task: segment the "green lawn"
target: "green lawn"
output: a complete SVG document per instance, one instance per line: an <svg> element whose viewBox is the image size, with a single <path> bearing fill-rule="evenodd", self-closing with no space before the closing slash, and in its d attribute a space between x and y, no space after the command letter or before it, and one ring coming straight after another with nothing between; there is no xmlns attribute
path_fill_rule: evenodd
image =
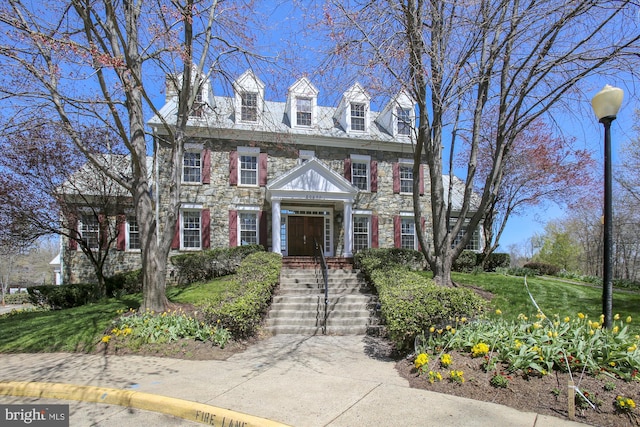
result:
<svg viewBox="0 0 640 427"><path fill-rule="evenodd" d="M530 292L541 309L548 317L557 314L563 318L566 316L575 317L580 311L596 321L602 312L602 289L591 285L573 284L563 280L550 277L529 277L527 281ZM456 283L475 286L490 292L494 295L492 302L493 307L502 311L504 317L508 319L516 319L520 313L527 315L535 314L537 310L531 300L524 285L524 277L506 276L494 273L472 274L453 273L452 278ZM614 291L613 296L613 313L618 313L624 318L631 315L634 319L633 325L640 323L640 292Z"/></svg>
<svg viewBox="0 0 640 427"><path fill-rule="evenodd" d="M64 351L91 351L117 315L119 310L126 311L130 308L136 309L140 306L141 294L136 294L117 299L109 299L101 302L64 310L50 311L26 311L22 313L0 317L0 353ZM220 278L208 283L182 287L168 287L167 296L171 302L193 304L204 300L217 293L221 293L225 288L226 278Z"/></svg>
<svg viewBox="0 0 640 427"><path fill-rule="evenodd" d="M91 351L119 311L139 307L141 295L131 295L118 299L111 299L101 302L71 309L45 312L28 312L0 317L0 353L18 352L71 351ZM596 320L601 312L601 289L568 283L551 278L528 278L529 287L540 308L549 316L555 315L575 317L581 311ZM494 308L499 308L507 319L515 319L521 313L528 315L535 314L536 310L529 298L522 277L511 277L495 274L481 274L477 275L454 273L453 280L458 283L476 286L494 294L492 302ZM229 276L206 283L182 287L171 287L167 289L167 296L171 302L196 304L225 291L228 287ZM640 293L614 291L614 311L625 318L630 315L634 318L633 326L635 331L640 331L640 327L636 326L640 321Z"/></svg>

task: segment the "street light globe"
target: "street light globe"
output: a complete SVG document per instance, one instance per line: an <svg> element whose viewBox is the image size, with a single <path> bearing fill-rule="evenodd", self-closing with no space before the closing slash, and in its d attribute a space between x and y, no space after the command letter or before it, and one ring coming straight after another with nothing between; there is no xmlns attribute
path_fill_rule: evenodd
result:
<svg viewBox="0 0 640 427"><path fill-rule="evenodd" d="M599 121L605 118L615 118L619 110L623 100L624 93L622 89L606 84L604 88L593 97L592 102L592 107L596 116Z"/></svg>

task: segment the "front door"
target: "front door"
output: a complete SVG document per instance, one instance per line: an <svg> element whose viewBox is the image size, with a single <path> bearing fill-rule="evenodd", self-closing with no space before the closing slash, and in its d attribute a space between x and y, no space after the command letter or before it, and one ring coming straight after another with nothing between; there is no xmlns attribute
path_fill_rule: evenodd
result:
<svg viewBox="0 0 640 427"><path fill-rule="evenodd" d="M287 234L288 244L288 255L293 256L314 256L314 237L320 245L324 245L324 217L288 216L288 230Z"/></svg>

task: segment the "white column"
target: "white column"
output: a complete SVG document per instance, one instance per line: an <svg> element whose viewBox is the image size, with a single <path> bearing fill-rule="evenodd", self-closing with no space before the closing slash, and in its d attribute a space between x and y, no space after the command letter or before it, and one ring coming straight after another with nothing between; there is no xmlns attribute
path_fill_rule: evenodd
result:
<svg viewBox="0 0 640 427"><path fill-rule="evenodd" d="M281 222L281 208L279 199L271 199L272 209L272 252L281 254L281 236L280 232Z"/></svg>
<svg viewBox="0 0 640 427"><path fill-rule="evenodd" d="M352 206L352 202L350 201L344 203L344 257L353 257L353 227Z"/></svg>

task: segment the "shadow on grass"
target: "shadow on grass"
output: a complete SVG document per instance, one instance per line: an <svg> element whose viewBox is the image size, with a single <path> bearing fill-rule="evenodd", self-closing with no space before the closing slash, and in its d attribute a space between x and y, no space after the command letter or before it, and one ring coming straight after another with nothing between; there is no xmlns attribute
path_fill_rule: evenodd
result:
<svg viewBox="0 0 640 427"><path fill-rule="evenodd" d="M93 350L103 334L109 327L112 321L117 315L118 310L138 309L140 302L140 297L135 295L129 295L118 299L111 299L70 309L50 311L27 311L0 318L0 352L54 352L58 351L81 352L89 352Z"/></svg>

